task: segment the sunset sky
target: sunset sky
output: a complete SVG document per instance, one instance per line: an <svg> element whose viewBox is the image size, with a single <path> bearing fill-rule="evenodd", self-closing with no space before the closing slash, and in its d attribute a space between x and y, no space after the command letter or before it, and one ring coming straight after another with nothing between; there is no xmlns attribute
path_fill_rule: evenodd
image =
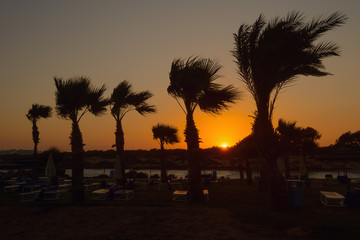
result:
<svg viewBox="0 0 360 240"><path fill-rule="evenodd" d="M321 40L328 40L338 44L342 52L341 56L329 58L325 62L326 70L334 75L318 78L301 76L296 83L281 93L276 106L273 122L275 127L279 118L297 122L299 126L316 128L321 134L320 146L332 145L343 132L360 130L360 81L358 75L359 70L360 42L360 1L354 0L255 1L226 0L178 1L161 0L145 1L19 1L5 0L0 2L0 103L0 149L33 149L31 122L25 116L32 104L37 103L55 107L55 93L54 76L66 78L77 76L88 76L96 87L105 84L107 90L105 95L109 96L120 81L127 79L137 91L150 90L155 96L148 101L157 107L157 113L144 117L135 112L130 112L123 120L125 136L125 149L150 149L160 147L152 138L151 127L158 123L172 124L178 128L181 142L166 148L185 148L184 138L185 116L174 99L167 94L170 66L173 59L195 56L218 59L224 67L220 73L223 77L217 82L234 85L243 92L243 99L217 117L195 111L195 119L202 141L200 146L204 148L226 144L233 145L251 132L252 115L255 108L254 102L237 75L234 60L230 53L234 46L233 35L243 23L252 24L262 12L269 19L286 15L289 11L298 10L305 13L309 20L313 17L340 11L349 17L348 22L343 26L325 34ZM97 117L87 114L80 123L86 150L108 150L114 144L115 121L108 111L103 117ZM38 123L40 134L39 150L43 151L53 146L65 151L70 151L69 138L72 122L57 117L55 111L51 119L41 119Z"/></svg>

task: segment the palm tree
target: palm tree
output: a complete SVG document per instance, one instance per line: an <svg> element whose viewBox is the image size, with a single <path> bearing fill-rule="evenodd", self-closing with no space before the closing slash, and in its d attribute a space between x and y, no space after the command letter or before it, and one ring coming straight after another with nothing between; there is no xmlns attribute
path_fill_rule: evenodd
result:
<svg viewBox="0 0 360 240"><path fill-rule="evenodd" d="M122 126L122 120L127 113L134 110L143 116L149 113L155 113L156 111L155 106L147 104L147 100L153 96L151 92L147 91L137 92L139 93L134 92L130 83L125 80L118 84L118 86L114 89L109 101L110 105L111 113L114 118L116 122L115 142L116 150L118 156L120 160L120 164L122 176L125 176L124 159L123 161L122 154L123 156L125 142L124 141L124 134Z"/></svg>
<svg viewBox="0 0 360 240"><path fill-rule="evenodd" d="M100 116L105 112L108 101L102 97L105 90L104 86L97 88L93 88L90 84L90 79L87 77L76 77L65 80L56 77L54 78L56 89L56 107L57 115L64 119L72 121L72 129L70 137L70 141L72 153L72 200L77 202L80 201L84 201L83 164L83 146L84 146L81 132L79 126L79 122L86 113L89 112L96 116Z"/></svg>
<svg viewBox="0 0 360 240"><path fill-rule="evenodd" d="M260 15L253 25L244 24L239 27L238 32L234 34L235 47L232 53L236 60L239 75L254 99L257 107L257 115L255 120L253 132L258 139L259 148L270 172L270 183L272 190L273 198L279 207L286 204L285 196L287 195L283 177L277 168L276 161L278 154L276 150L276 140L272 123L272 115L276 99L281 89L295 81L296 77L300 75L311 76L325 76L330 74L324 71L324 67L322 60L330 56L339 56L339 49L335 44L328 42L317 42L318 39L326 32L345 23L347 17L337 12L325 18L314 19L308 23L304 22L303 15L297 12L293 12L282 18L276 18L272 21L266 22L264 16ZM280 201L283 197L285 201Z"/></svg>
<svg viewBox="0 0 360 240"><path fill-rule="evenodd" d="M281 118L278 123L278 127L274 130L279 141L280 154L284 158L285 162L285 177L290 177L289 161L289 157L291 154L296 155L302 155L302 162L305 164L306 156L312 153L317 149L318 145L316 141L321 137L320 133L315 129L310 127L304 128L296 126L296 122L287 122Z"/></svg>
<svg viewBox="0 0 360 240"><path fill-rule="evenodd" d="M164 144L171 144L178 143L179 139L177 135L178 129L169 125L162 124L158 124L152 127L153 137L154 139L158 140L158 141L160 145L160 154L161 174L161 180L162 184L167 182L167 177L165 161Z"/></svg>
<svg viewBox="0 0 360 240"><path fill-rule="evenodd" d="M289 159L290 155L295 154L299 153L298 152L297 146L299 141L300 136L299 127L296 126L296 122L287 122L283 119L279 119L278 123L278 127L275 129L275 133L278 139L279 143L279 148L280 154L284 161L285 165L285 178L290 178L290 166Z"/></svg>
<svg viewBox="0 0 360 240"><path fill-rule="evenodd" d="M29 109L27 114L26 115L26 116L32 123L33 124L32 129L32 135L34 144L34 148L33 153L34 158L36 158L37 152L37 148L39 141L39 133L37 125L37 122L42 118L46 119L47 118L51 117L52 113L51 114L52 108L49 106L41 105L37 104L33 104L31 108Z"/></svg>
<svg viewBox="0 0 360 240"><path fill-rule="evenodd" d="M299 151L302 156L302 164L303 164L305 168L305 172L303 174L300 170L300 174L305 176L307 179L306 162L306 156L314 153L318 148L318 144L319 143L315 142L321 138L321 134L315 129L311 127L307 127L305 128L300 128L299 149Z"/></svg>
<svg viewBox="0 0 360 240"><path fill-rule="evenodd" d="M201 184L201 180L200 157L198 152L199 148L199 134L193 118L194 112L198 106L202 112L213 114L220 114L221 110L226 109L239 98L239 92L231 85L225 87L220 84L213 82L220 77L218 73L222 66L216 61L196 57L190 58L186 60L178 59L173 60L169 76L170 80L170 84L167 90L170 95L175 98L186 116L185 141L186 142L189 156L188 166L189 186L189 199L195 201L199 201L203 199ZM180 102L180 98L183 102L183 106Z"/></svg>

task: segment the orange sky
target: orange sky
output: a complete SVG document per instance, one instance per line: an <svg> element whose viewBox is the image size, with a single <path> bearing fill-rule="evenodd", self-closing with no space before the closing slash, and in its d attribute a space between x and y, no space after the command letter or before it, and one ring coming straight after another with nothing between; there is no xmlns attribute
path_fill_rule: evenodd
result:
<svg viewBox="0 0 360 240"><path fill-rule="evenodd" d="M327 34L321 39L333 41L341 47L342 55L325 61L326 70L334 75L320 78L300 77L294 85L280 94L274 114L274 127L280 117L288 121L297 121L299 126L316 128L322 135L320 145L331 145L343 132L360 130L360 99L359 95L360 83L357 72L360 36L359 26L360 22L358 1L345 1L346 4L335 1L255 1L183 1L179 2L161 1L82 1L59 1L55 2L43 1L0 1L0 27L2 34L0 41L0 77L1 81L0 98L0 150L11 149L32 149L31 123L24 116L33 103L55 106L55 95L54 76L65 78L82 75L90 77L94 86L105 84L108 90L105 95L109 96L113 88L121 81L127 79L137 91L149 90L155 95L149 102L157 107L158 113L144 117L132 111L123 120L125 135L125 149L149 149L158 147L157 142L152 139L151 127L158 123L171 124L179 128L180 142L170 148L185 148L183 132L185 125L185 116L175 101L166 92L169 82L168 76L172 60L179 57L184 58L194 55L219 59L224 68L221 72L220 82L234 85L244 93L242 99L228 111L216 117L196 111L195 121L200 133L203 148L227 144L232 145L250 133L252 119L248 117L255 109L254 102L239 80L230 52L233 48L233 34L242 23L253 23L261 12L268 18L284 15L292 10L301 10L309 17L340 11L349 17L348 24ZM114 142L115 121L108 112L104 117L85 116L80 123L86 150L110 149ZM42 119L38 124L40 132L39 150L45 150L52 146L68 151L71 122L58 118L55 113L51 119Z"/></svg>

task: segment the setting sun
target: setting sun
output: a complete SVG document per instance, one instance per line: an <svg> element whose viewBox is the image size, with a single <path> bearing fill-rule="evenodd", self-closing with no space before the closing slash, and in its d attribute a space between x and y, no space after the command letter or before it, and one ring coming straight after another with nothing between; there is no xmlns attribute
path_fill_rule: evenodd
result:
<svg viewBox="0 0 360 240"><path fill-rule="evenodd" d="M225 143L224 143L220 146L224 149L228 148L228 145Z"/></svg>

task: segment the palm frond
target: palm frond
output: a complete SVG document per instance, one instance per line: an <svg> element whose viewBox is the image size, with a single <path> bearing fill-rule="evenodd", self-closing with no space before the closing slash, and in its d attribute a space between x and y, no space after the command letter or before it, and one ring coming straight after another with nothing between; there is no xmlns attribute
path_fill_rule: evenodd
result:
<svg viewBox="0 0 360 240"><path fill-rule="evenodd" d="M106 111L107 110L106 108L111 100L104 98L104 96L103 95L106 89L104 85L102 87L98 88L94 88L90 90L89 95L89 107L90 105L89 111L96 116L98 116L103 115Z"/></svg>
<svg viewBox="0 0 360 240"><path fill-rule="evenodd" d="M179 138L177 134L178 130L176 127L170 125L162 124L158 123L160 124L155 125L152 127L153 137L155 139L159 139L161 143L162 142L168 144L172 144L177 143L179 142Z"/></svg>
<svg viewBox="0 0 360 240"><path fill-rule="evenodd" d="M231 104L235 103L235 101L240 99L240 93L236 88L231 85L224 87L220 85L216 85L211 88L207 89L199 100L199 106L202 111L208 113L218 114L224 109L228 109L230 105Z"/></svg>
<svg viewBox="0 0 360 240"><path fill-rule="evenodd" d="M324 58L331 56L338 56L340 53L338 46L330 42L323 42L315 44L314 41L316 40L326 32L345 23L347 17L337 12L325 18L320 18L314 19L309 23L305 23L303 14L297 11L293 11L283 18L278 17L270 21L266 22L264 16L260 15L253 25L242 24L234 35L235 46L232 54L235 58L239 74L247 89L252 95L257 105L262 104L267 104L270 117L274 108L275 102L280 91L284 87L295 81L297 76L301 75L310 76L323 76L328 75L322 62Z"/></svg>
<svg viewBox="0 0 360 240"><path fill-rule="evenodd" d="M27 118L31 121L37 121L41 118L48 118L52 116L52 108L49 106L42 105L38 104L33 104L31 108L29 109L27 114L26 115Z"/></svg>
<svg viewBox="0 0 360 240"><path fill-rule="evenodd" d="M128 81L124 80L118 84L118 86L114 89L109 101L111 110L111 113L115 119L122 119L126 113L132 110L136 110L139 114L143 115L156 112L155 106L147 104L147 100L153 96L151 92L147 91L143 91L137 93L132 90L132 85Z"/></svg>
<svg viewBox="0 0 360 240"><path fill-rule="evenodd" d="M100 115L106 110L105 107L108 101L102 97L106 87L103 86L97 89L90 86L90 78L82 76L80 77L75 77L65 80L56 77L54 78L55 84L57 90L55 94L56 98L56 110L58 115L63 118L78 122L85 113L89 111L95 115Z"/></svg>

